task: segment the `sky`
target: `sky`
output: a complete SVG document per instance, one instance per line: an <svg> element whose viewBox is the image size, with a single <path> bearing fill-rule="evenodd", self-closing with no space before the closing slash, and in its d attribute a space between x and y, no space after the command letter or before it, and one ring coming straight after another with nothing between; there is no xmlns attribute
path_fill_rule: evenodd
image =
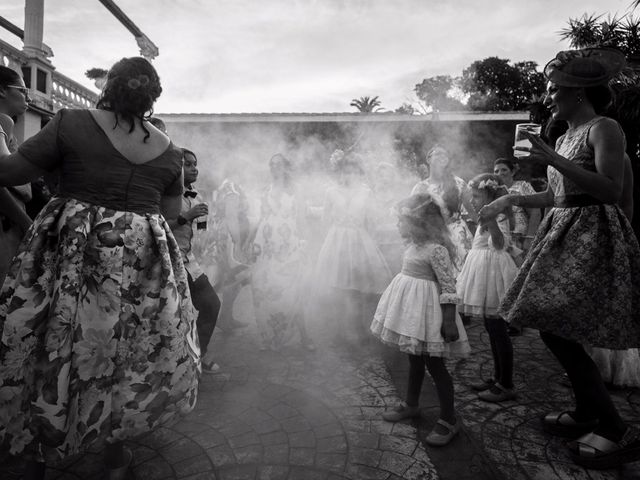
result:
<svg viewBox="0 0 640 480"><path fill-rule="evenodd" d="M532 60L542 66L560 50L570 48L557 32L567 26L568 20L585 14L625 14L632 0L228 0L116 0L117 4L158 47L160 54L153 62L161 77L163 92L154 109L158 113L352 112L357 110L349 105L353 98L378 96L383 108L392 111L404 103L418 103L413 89L422 79L438 75L458 75L474 61L494 56L515 61ZM44 41L54 52L53 63L58 71L95 90L92 82L83 75L91 67L107 68L121 58L140 54L133 36L96 0L45 0ZM0 0L0 15L22 28L24 24L24 1ZM1 28L0 38L19 48L23 45L18 38Z"/></svg>

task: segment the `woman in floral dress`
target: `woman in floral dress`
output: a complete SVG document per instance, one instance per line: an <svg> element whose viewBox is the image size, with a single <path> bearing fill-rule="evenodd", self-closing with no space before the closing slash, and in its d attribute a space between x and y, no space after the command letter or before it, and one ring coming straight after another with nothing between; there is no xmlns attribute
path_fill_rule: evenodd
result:
<svg viewBox="0 0 640 480"><path fill-rule="evenodd" d="M254 243L254 250L256 258L252 274L252 289L256 319L261 339L261 349L277 350L297 342L312 350L314 346L307 336L304 320L302 297L308 265L303 242L300 237L298 227L302 219L302 211L291 180L292 166L289 160L279 153L270 158L269 164L273 182L264 193L261 200L261 219L256 232Z"/></svg>
<svg viewBox="0 0 640 480"><path fill-rule="evenodd" d="M525 161L547 165L549 187L546 192L525 196L510 194L495 201L480 211L481 218L490 218L510 204L526 208L553 206L542 222L521 268L502 304L500 314L519 325L540 330L542 339L564 368L572 384L576 405L574 410L549 413L543 420L543 427L548 433L578 439L568 444L570 453L575 462L588 468L611 468L640 459L640 432L623 421L613 403L596 365L583 347L597 347L623 350L640 346L640 247L629 222L618 204L623 188L624 166L624 135L618 123L600 115L612 98L606 83L624 67L625 57L618 50L593 48L559 53L544 69L548 81L545 104L555 118L567 121L570 129L556 141L555 151L538 138L528 135L532 147L515 147L530 154Z"/></svg>
<svg viewBox="0 0 640 480"><path fill-rule="evenodd" d="M45 464L94 448L106 447L107 479L126 478L132 455L122 442L171 421L192 410L196 402L199 360L194 310L190 302L186 276L178 246L163 216L176 217L180 210L182 187L182 153L168 138L143 118L162 91L155 69L143 58L125 58L113 65L95 110L61 110L39 133L22 144L17 153L10 156L0 132L0 186L23 183L53 169L60 168L60 191L43 209L24 238L0 292L0 446L28 460L25 478L44 479ZM10 120L2 118L4 129L12 127Z"/></svg>

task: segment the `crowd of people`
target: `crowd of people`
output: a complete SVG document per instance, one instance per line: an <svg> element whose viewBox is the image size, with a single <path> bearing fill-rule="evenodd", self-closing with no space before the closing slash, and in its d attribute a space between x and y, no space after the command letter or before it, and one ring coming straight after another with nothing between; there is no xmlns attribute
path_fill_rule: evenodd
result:
<svg viewBox="0 0 640 480"><path fill-rule="evenodd" d="M445 359L467 357L472 349L464 327L475 319L483 322L489 337L494 367L494 376L472 383L480 402L517 401L512 336L534 328L565 370L575 398L575 410L547 414L541 421L546 432L570 438L569 451L575 462L588 468L605 468L640 459L640 433L618 415L604 380L640 387L640 246L630 226L629 175L624 136L617 122L600 115L612 97L605 83L624 67L624 57L612 49L588 49L559 53L544 69L548 81L545 105L568 128L552 145L530 135L527 161L547 167L548 187L539 193L519 175L517 162L499 157L492 170L466 181L455 174L448 151L437 144L421 157L418 180L412 185L389 163L381 163L370 173L353 152L336 150L328 160L331 177L318 204L303 200L291 160L279 152L269 159L270 179L255 200L231 177L211 189L197 190L198 158L192 150L174 145L162 121L148 116L162 90L156 69L143 58L124 58L111 68L95 110L62 110L37 134L18 146L13 136L13 119L27 109L28 91L18 73L0 69L0 188L2 260L0 264L0 446L27 461L25 479L44 479L46 463L103 446L108 479L125 479L132 455L123 442L187 414L196 404L199 375L225 367L210 346L215 332L248 327L234 317L234 303L244 286L251 291L259 349L279 351L293 345L312 351L321 348L309 327L308 292L313 290L324 307L323 318L343 341L359 344L375 338L409 355L409 381L405 402L381 414L384 421L395 422L420 415L419 396L427 370L433 380L440 404L440 416L425 440L431 446L447 446L460 430L463 422L456 413L453 381ZM32 221L24 204L30 199L30 183L51 175L56 172L55 192ZM315 250L310 245L308 223L320 225L322 241ZM259 205L257 216L249 214L252 202Z"/></svg>

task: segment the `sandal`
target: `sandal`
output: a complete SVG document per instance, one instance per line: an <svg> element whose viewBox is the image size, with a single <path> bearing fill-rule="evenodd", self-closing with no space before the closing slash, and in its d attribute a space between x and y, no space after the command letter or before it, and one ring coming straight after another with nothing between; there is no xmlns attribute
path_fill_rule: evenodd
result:
<svg viewBox="0 0 640 480"><path fill-rule="evenodd" d="M447 445L459 432L461 428L461 421L457 418L453 425L449 423L442 419L438 419L436 423L447 429L448 433L444 434L437 433L434 428L427 436L424 442L431 446L435 447L439 447Z"/></svg>
<svg viewBox="0 0 640 480"><path fill-rule="evenodd" d="M403 402L400 404L391 411L387 411L382 413L382 417L385 421L392 422L396 422L407 418L411 418L420 416L420 410L419 406L409 406Z"/></svg>
<svg viewBox="0 0 640 480"><path fill-rule="evenodd" d="M580 422L576 421L572 416L573 412L567 411L561 412L553 412L548 414L541 419L543 430L551 435L569 438L577 438L588 433L593 431L599 423L598 419Z"/></svg>
<svg viewBox="0 0 640 480"><path fill-rule="evenodd" d="M629 427L619 442L614 442L606 438L594 433L589 433L578 439L567 444L569 448L571 457L575 463L588 469L598 469L596 470L615 468L623 464L640 460L640 431L634 428Z"/></svg>
<svg viewBox="0 0 640 480"><path fill-rule="evenodd" d="M479 392L478 397L482 400L487 402L496 403L516 399L516 392L512 389L508 389L500 384L496 382L491 388L485 391Z"/></svg>

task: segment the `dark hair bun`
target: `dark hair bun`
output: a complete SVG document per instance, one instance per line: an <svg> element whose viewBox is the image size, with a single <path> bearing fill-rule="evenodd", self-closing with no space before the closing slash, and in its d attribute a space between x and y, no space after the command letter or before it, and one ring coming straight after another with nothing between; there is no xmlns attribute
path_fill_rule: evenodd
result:
<svg viewBox="0 0 640 480"><path fill-rule="evenodd" d="M154 104L162 91L159 77L156 71L149 61L141 57L131 57L122 59L113 65L107 75L106 83L96 107L112 111L126 120L131 120L131 116L141 118L152 113Z"/></svg>

